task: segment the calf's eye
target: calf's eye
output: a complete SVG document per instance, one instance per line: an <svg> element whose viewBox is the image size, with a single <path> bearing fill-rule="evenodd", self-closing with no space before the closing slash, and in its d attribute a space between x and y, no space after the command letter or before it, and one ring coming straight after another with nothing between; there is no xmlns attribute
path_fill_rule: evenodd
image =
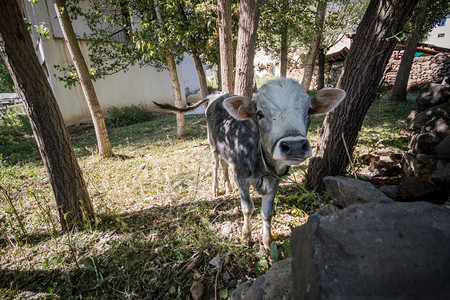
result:
<svg viewBox="0 0 450 300"><path fill-rule="evenodd" d="M264 119L264 113L263 115L262 111L258 110L256 113L256 117L258 121L262 119L263 117Z"/></svg>

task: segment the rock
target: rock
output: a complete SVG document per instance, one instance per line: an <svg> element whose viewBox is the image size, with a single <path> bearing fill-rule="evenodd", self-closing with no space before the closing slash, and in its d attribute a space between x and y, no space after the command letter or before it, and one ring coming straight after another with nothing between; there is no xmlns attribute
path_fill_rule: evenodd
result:
<svg viewBox="0 0 450 300"><path fill-rule="evenodd" d="M332 214L336 212L341 209L337 206L332 204L327 204L325 205L317 211L318 214L323 215L328 215Z"/></svg>
<svg viewBox="0 0 450 300"><path fill-rule="evenodd" d="M233 232L234 226L233 228L233 223L229 221L228 221L224 223L221 230L221 234L224 236L230 236Z"/></svg>
<svg viewBox="0 0 450 300"><path fill-rule="evenodd" d="M380 156L379 160L372 163L369 168L368 170L372 172L372 175L377 176L390 176L397 175L402 173L402 170L399 163L398 162L394 162L390 157L386 156Z"/></svg>
<svg viewBox="0 0 450 300"><path fill-rule="evenodd" d="M231 299L236 300L259 300L286 299L284 300L294 299L293 291L292 274L291 259L287 259L276 263L263 275L259 277L252 283L247 282L240 285L232 294Z"/></svg>
<svg viewBox="0 0 450 300"><path fill-rule="evenodd" d="M407 203L391 202L389 203L378 203L356 204L330 215L312 215L305 224L294 229L291 239L293 282L295 299L447 299L450 294L450 277L448 271L450 262L450 209L429 203L423 202Z"/></svg>
<svg viewBox="0 0 450 300"><path fill-rule="evenodd" d="M336 205L344 208L355 203L380 202L392 202L392 200L370 183L358 179L342 177L334 177L328 176L323 179L327 190Z"/></svg>
<svg viewBox="0 0 450 300"><path fill-rule="evenodd" d="M450 161L450 136L446 136L435 148L436 149L434 149L438 157Z"/></svg>
<svg viewBox="0 0 450 300"><path fill-rule="evenodd" d="M416 102L420 111L423 111L433 106L449 102L450 98L450 87L442 84L430 83L425 86L420 90L418 95L416 99Z"/></svg>
<svg viewBox="0 0 450 300"><path fill-rule="evenodd" d="M379 161L380 157L375 155L370 154L366 154L361 156L361 159L364 164L369 165L373 164L375 162Z"/></svg>
<svg viewBox="0 0 450 300"><path fill-rule="evenodd" d="M402 201L409 201L407 202L416 201L428 201L438 203L443 203L442 199L444 195L441 194L439 188L434 184L417 177L406 177L402 179L402 180L398 188L397 200Z"/></svg>
<svg viewBox="0 0 450 300"><path fill-rule="evenodd" d="M443 187L443 189L447 191L447 193L450 192L450 164L447 164L444 168L438 169L437 169L433 172L431 176L431 180L436 184Z"/></svg>
<svg viewBox="0 0 450 300"><path fill-rule="evenodd" d="M197 281L193 281L192 286L191 284L190 291L191 295L194 300L198 300L202 298L204 290L204 286L201 282Z"/></svg>
<svg viewBox="0 0 450 300"><path fill-rule="evenodd" d="M403 159L401 164L402 166L403 171L407 177L414 177L414 176L418 177L420 172L425 166L425 164L420 162L416 159L416 156L408 152L404 154Z"/></svg>
<svg viewBox="0 0 450 300"><path fill-rule="evenodd" d="M213 259L210 260L209 264L212 265L218 269L219 269L222 263L222 257L221 259L220 255L215 256Z"/></svg>
<svg viewBox="0 0 450 300"><path fill-rule="evenodd" d="M253 281L246 281L238 286L233 292L231 298L233 300L238 300L245 299L245 294L252 285L253 283Z"/></svg>
<svg viewBox="0 0 450 300"><path fill-rule="evenodd" d="M442 140L432 133L428 132L425 133L413 135L410 142L408 146L409 150L410 148L414 154L434 154L434 149L437 144Z"/></svg>
<svg viewBox="0 0 450 300"><path fill-rule="evenodd" d="M412 130L418 133L426 132L430 132L443 139L450 134L449 124L450 122L450 102L435 106L428 109L415 115L415 116L408 124L408 129Z"/></svg>
<svg viewBox="0 0 450 300"><path fill-rule="evenodd" d="M388 156L395 162L401 162L403 155L404 154L396 153L392 153Z"/></svg>
<svg viewBox="0 0 450 300"><path fill-rule="evenodd" d="M382 186L378 189L381 191L385 194L390 198L392 199L396 199L398 191L398 185L384 185L386 186Z"/></svg>

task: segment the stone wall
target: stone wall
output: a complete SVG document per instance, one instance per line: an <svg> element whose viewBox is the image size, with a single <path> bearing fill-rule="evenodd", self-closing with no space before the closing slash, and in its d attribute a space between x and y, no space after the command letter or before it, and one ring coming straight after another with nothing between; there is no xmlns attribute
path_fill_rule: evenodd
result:
<svg viewBox="0 0 450 300"><path fill-rule="evenodd" d="M422 87L428 83L441 83L445 77L450 77L450 56L442 53L440 53L433 56L424 56L415 58L412 67L408 84L408 89ZM331 65L327 64L325 67L325 86L335 87L343 68L345 62L336 62ZM382 82L384 87L388 89L393 86L401 60L393 56L388 63ZM288 71L288 77L291 77L301 81L303 74L303 69L293 69ZM317 80L318 70L316 66L312 80L311 87L313 90L317 89Z"/></svg>
<svg viewBox="0 0 450 300"><path fill-rule="evenodd" d="M441 83L445 77L450 76L450 56L440 53L433 56L424 56L415 58L411 70L410 77L408 83L408 88L421 87L428 83ZM394 85L401 60L399 59L391 59L388 64L386 70L383 80L383 85L387 87L391 87Z"/></svg>

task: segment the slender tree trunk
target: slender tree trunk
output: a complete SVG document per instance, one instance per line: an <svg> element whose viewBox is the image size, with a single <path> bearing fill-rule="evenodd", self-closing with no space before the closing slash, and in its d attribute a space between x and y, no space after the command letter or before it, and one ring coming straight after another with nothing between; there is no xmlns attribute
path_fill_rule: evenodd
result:
<svg viewBox="0 0 450 300"><path fill-rule="evenodd" d="M395 34L401 31L405 23L410 16L418 0L405 1L393 0L371 0L367 10L358 28L344 68L344 73L341 79L340 87L347 92L347 97L339 106L326 117L318 143L316 153L309 163L306 179L307 187L311 189L323 190L324 186L322 179L326 176L335 176L343 173L349 162L349 158L346 152L346 146L351 156L365 115L376 95L376 89L382 77L388 61L396 44Z"/></svg>
<svg viewBox="0 0 450 300"><path fill-rule="evenodd" d="M318 76L317 89L319 90L324 88L325 86L325 51L327 51L323 48L320 48L318 54Z"/></svg>
<svg viewBox="0 0 450 300"><path fill-rule="evenodd" d="M327 2L326 0L318 0L317 9L315 19L315 34L312 42L307 54L305 65L304 74L302 80L302 85L304 86L305 92L309 90L312 79L317 54L322 37L322 35L324 24L326 10Z"/></svg>
<svg viewBox="0 0 450 300"><path fill-rule="evenodd" d="M280 76L282 77L286 77L287 73L288 53L288 29L287 22L283 21L281 25L281 41L280 62ZM288 5L287 0L283 0L282 5L282 11L287 13L288 7Z"/></svg>
<svg viewBox="0 0 450 300"><path fill-rule="evenodd" d="M208 94L208 88L207 81L203 65L199 56L196 50L194 48L192 52L195 64L199 79L199 81L201 89L201 93L202 97L206 97Z"/></svg>
<svg viewBox="0 0 450 300"><path fill-rule="evenodd" d="M281 32L281 39L280 68L280 76L282 77L286 77L287 72L288 54L288 41L287 37L288 31L287 24L283 22Z"/></svg>
<svg viewBox="0 0 450 300"><path fill-rule="evenodd" d="M236 53L236 62L235 85L234 93L237 95L241 95L246 97L251 98L253 93L254 69L254 59L258 25L260 12L260 6L261 0L241 0L240 5L240 13L238 37Z"/></svg>
<svg viewBox="0 0 450 300"><path fill-rule="evenodd" d="M39 150L50 181L58 208L61 226L65 230L69 230L75 226L82 226L94 217L94 212L82 174L77 161L60 111L54 95L36 55L31 38L26 28L24 19L19 7L17 1L0 1L0 53L6 65L24 103Z"/></svg>
<svg viewBox="0 0 450 300"><path fill-rule="evenodd" d="M234 63L233 59L234 55L232 37L231 0L218 0L218 17L219 39L220 61L221 81L221 90L228 93L232 93L234 90Z"/></svg>
<svg viewBox="0 0 450 300"><path fill-rule="evenodd" d="M78 44L66 6L65 0L55 0L54 4L57 17L63 33L65 41L73 62L78 74L81 86L89 108L95 131L100 155L105 157L109 157L113 155L102 111L93 85L88 67Z"/></svg>
<svg viewBox="0 0 450 300"><path fill-rule="evenodd" d="M416 15L412 25L412 30L408 36L406 45L399 68L391 95L391 99L397 101L406 101L407 91L407 86L418 43L420 42L422 28L425 22L425 16L427 12L428 0L423 0L419 2L416 10L418 15Z"/></svg>
<svg viewBox="0 0 450 300"><path fill-rule="evenodd" d="M175 59L172 53L168 52L166 58L167 63L172 85L172 89L174 98L174 102L175 106L181 108L183 107L183 103L182 99L180 86L177 72ZM180 113L176 114L177 128L177 136L181 137L186 135L185 122L184 113ZM155 1L154 4L157 17L159 23L164 32L165 32L163 24L165 24L161 14L158 2Z"/></svg>

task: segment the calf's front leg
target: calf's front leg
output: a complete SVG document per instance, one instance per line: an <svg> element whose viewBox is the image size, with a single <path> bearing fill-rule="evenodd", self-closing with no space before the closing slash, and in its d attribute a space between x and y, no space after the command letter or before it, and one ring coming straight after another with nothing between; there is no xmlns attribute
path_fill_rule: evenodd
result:
<svg viewBox="0 0 450 300"><path fill-rule="evenodd" d="M262 234L262 240L264 248L269 251L270 249L270 244L272 240L271 227L271 222L273 214L273 208L274 200L276 193L276 189L274 192L263 196L262 199L262 206L261 211L263 223Z"/></svg>
<svg viewBox="0 0 450 300"><path fill-rule="evenodd" d="M242 179L237 178L237 184L240 192L241 202L241 207L244 219L242 231L242 235L244 240L251 241L251 216L254 210L254 206L253 202L250 197L249 191L249 187L246 181Z"/></svg>

